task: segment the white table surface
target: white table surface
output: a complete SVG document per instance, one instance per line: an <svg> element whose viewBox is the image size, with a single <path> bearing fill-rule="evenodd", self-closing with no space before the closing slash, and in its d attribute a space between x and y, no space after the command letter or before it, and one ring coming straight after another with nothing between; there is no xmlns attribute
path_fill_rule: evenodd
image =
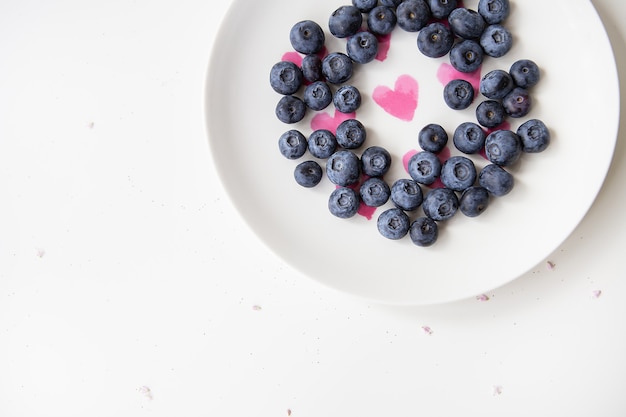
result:
<svg viewBox="0 0 626 417"><path fill-rule="evenodd" d="M213 168L204 125L204 83L212 41L230 1L148 1L7 0L0 2L0 400L0 417L208 416L520 416L625 416L626 412L626 268L624 261L626 188L625 135L622 125L611 170L594 206L573 234L553 253L526 275L477 299L426 307L398 307L373 304L326 288L287 266L262 244L235 213ZM594 0L612 41L621 75L626 73L626 2Z"/></svg>

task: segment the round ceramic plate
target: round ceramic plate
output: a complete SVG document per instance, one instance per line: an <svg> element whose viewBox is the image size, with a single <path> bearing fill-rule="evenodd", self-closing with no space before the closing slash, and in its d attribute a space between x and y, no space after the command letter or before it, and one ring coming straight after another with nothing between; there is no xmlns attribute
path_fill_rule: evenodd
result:
<svg viewBox="0 0 626 417"><path fill-rule="evenodd" d="M615 60L601 21L589 0L535 0L511 1L511 15L504 24L514 36L514 46L503 58L486 58L479 73L461 74L452 69L447 56L433 60L422 55L416 47L416 34L396 28L389 37L381 39L378 59L364 65L355 65L354 75L347 83L358 87L364 101L355 114L347 115L335 111L333 105L319 112L309 111L301 123L285 125L275 117L275 107L280 97L269 85L270 67L281 59L297 62L303 57L292 50L288 35L293 24L305 19L317 21L326 32L326 52L345 52L346 40L333 37L328 30L328 16L343 3L332 0L303 1L273 0L254 2L235 0L222 24L211 57L207 79L206 112L209 139L215 164L227 191L247 223L270 248L293 267L324 285L371 300L397 304L430 304L472 297L508 283L538 265L568 237L589 209L601 187L610 164L616 140L619 112L619 91ZM380 235L375 224L379 213L392 206L391 202L376 209L363 209L351 219L338 219L328 211L328 197L335 187L326 177L314 188L302 188L293 178L294 166L307 159L317 160L308 153L299 160L287 160L278 151L278 138L285 130L298 129L307 137L314 129L334 129L340 121L353 116L367 127L367 142L355 152L359 155L367 146L384 146L394 159L385 179L390 185L397 179L409 177L403 161L418 150L418 131L428 123L443 125L450 137L460 122L475 121L475 106L484 99L479 94L471 108L459 112L448 108L442 98L443 84L459 76L477 84L482 74L494 69L508 70L517 59L531 59L541 67L541 82L530 90L534 103L529 115L520 119L509 118L504 128L514 129L530 118L542 119L552 133L551 145L542 153L524 154L518 163L508 169L515 177L515 186L508 195L493 199L485 213L472 219L458 212L454 218L440 224L438 241L430 248L417 247L409 239L389 240ZM469 156L479 170L488 163L480 154ZM460 154L451 141L440 157ZM423 215L421 208L408 214L412 219ZM477 1L465 1L465 7L477 9ZM422 187L425 195L431 188Z"/></svg>

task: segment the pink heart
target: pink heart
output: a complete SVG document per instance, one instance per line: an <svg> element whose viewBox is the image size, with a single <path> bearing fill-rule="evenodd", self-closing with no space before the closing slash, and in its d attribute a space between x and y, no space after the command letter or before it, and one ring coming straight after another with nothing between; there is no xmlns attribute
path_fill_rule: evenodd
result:
<svg viewBox="0 0 626 417"><path fill-rule="evenodd" d="M393 90L386 86L379 86L374 89L373 96L374 101L389 114L403 121L411 121L413 117L418 104L418 83L414 78L408 75L400 75L397 79Z"/></svg>
<svg viewBox="0 0 626 417"><path fill-rule="evenodd" d="M356 113L342 113L335 109L334 116L332 116L325 112L316 114L312 119L310 124L312 130L325 129L335 133L337 128L339 124L348 119L353 119L356 117Z"/></svg>

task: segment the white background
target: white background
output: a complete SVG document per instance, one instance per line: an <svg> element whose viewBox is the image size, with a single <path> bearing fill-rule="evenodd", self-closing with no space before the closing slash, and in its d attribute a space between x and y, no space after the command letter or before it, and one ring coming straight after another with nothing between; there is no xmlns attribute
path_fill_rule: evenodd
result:
<svg viewBox="0 0 626 417"><path fill-rule="evenodd" d="M235 213L215 173L204 127L204 83L213 39L230 2L137 0L100 2L72 1L0 1L0 417L149 416L452 416L626 416L626 265L623 258L626 233L623 211L626 201L625 131L621 126L614 161L596 203L574 233L542 263L509 285L486 294L485 298L427 307L396 307L373 304L325 288L286 265L267 250ZM612 41L620 74L626 74L626 2L594 0Z"/></svg>

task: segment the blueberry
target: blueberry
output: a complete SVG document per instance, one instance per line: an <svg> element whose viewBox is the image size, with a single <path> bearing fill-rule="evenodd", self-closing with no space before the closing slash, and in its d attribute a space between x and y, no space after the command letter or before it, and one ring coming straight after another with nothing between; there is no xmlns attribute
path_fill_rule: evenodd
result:
<svg viewBox="0 0 626 417"><path fill-rule="evenodd" d="M335 135L331 131L324 129L319 129L314 131L310 134L307 142L309 151L314 157L321 159L327 159L334 153L337 147L337 141Z"/></svg>
<svg viewBox="0 0 626 417"><path fill-rule="evenodd" d="M442 166L440 178L444 186L455 191L462 191L475 184L477 173L474 163L469 158L462 156L452 156L443 163Z"/></svg>
<svg viewBox="0 0 626 417"><path fill-rule="evenodd" d="M408 32L417 32L427 25L431 17L430 10L425 0L404 0L396 7L397 24L400 28Z"/></svg>
<svg viewBox="0 0 626 417"><path fill-rule="evenodd" d="M322 180L323 172L321 167L316 161L308 160L310 161L305 161L299 164L295 167L294 174L295 181L300 185L307 188L311 188L316 186Z"/></svg>
<svg viewBox="0 0 626 417"><path fill-rule="evenodd" d="M362 31L349 38L346 45L346 51L348 56L357 63L364 64L372 61L377 57L379 46L377 37L369 31Z"/></svg>
<svg viewBox="0 0 626 417"><path fill-rule="evenodd" d="M353 113L360 107L361 103L361 95L359 90L355 86L349 85L343 85L336 91L333 98L333 102L337 110L342 113Z"/></svg>
<svg viewBox="0 0 626 417"><path fill-rule="evenodd" d="M393 8L383 5L378 5L367 14L367 22L369 30L376 35L386 35L392 32L397 23L397 17Z"/></svg>
<svg viewBox="0 0 626 417"><path fill-rule="evenodd" d="M319 55L315 54L308 54L303 57L301 67L302 72L305 80L312 82L319 81L323 79L322 68L322 61Z"/></svg>
<svg viewBox="0 0 626 417"><path fill-rule="evenodd" d="M295 24L290 31L290 41L293 48L298 52L305 54L314 54L320 51L324 45L325 39L324 31L316 22L309 20L304 20Z"/></svg>
<svg viewBox="0 0 626 417"><path fill-rule="evenodd" d="M457 70L464 73L470 73L479 69L482 64L484 56L484 52L479 43L473 40L467 40L467 39L455 44L450 50L449 57L451 65Z"/></svg>
<svg viewBox="0 0 626 417"><path fill-rule="evenodd" d="M406 211L412 211L418 208L422 203L423 199L423 195L421 187L415 180L403 178L395 181L391 187L391 200L395 205L396 207Z"/></svg>
<svg viewBox="0 0 626 417"><path fill-rule="evenodd" d="M379 177L387 173L390 168L392 160L389 152L385 148L378 146L372 146L364 150L361 156L361 160L362 172L369 177Z"/></svg>
<svg viewBox="0 0 626 417"><path fill-rule="evenodd" d="M478 180L478 184L483 187L492 195L496 197L500 197L509 193L512 189L514 185L514 179L512 175L502 167L495 164L489 164L483 168L479 174Z"/></svg>
<svg viewBox="0 0 626 417"><path fill-rule="evenodd" d="M448 21L451 29L454 34L464 39L478 39L481 35L486 27L486 23L484 19L477 11L462 7L452 10L448 17Z"/></svg>
<svg viewBox="0 0 626 417"><path fill-rule="evenodd" d="M519 136L522 143L522 151L529 153L536 153L544 151L549 146L551 137L549 130L543 121L536 119L531 119L520 125L517 131L517 135Z"/></svg>
<svg viewBox="0 0 626 417"><path fill-rule="evenodd" d="M510 12L510 6L508 0L479 0L477 9L478 11L488 24L495 24L503 22L508 16Z"/></svg>
<svg viewBox="0 0 626 417"><path fill-rule="evenodd" d="M498 126L503 123L506 117L506 113L504 108L501 102L496 100L485 100L478 105L475 112L478 123L483 126L488 128L492 128Z"/></svg>
<svg viewBox="0 0 626 417"><path fill-rule="evenodd" d="M422 216L414 220L411 224L408 232L411 240L415 245L422 247L428 247L433 245L438 240L438 225L434 220L428 217Z"/></svg>
<svg viewBox="0 0 626 417"><path fill-rule="evenodd" d="M511 77L508 72L500 69L496 69L489 72L482 77L479 86L479 90L486 98L497 100L502 99L513 89L515 85Z"/></svg>
<svg viewBox="0 0 626 417"><path fill-rule="evenodd" d="M345 82L351 78L353 71L353 62L347 55L340 52L333 52L322 59L322 73L328 82L335 84L340 84Z"/></svg>
<svg viewBox="0 0 626 417"><path fill-rule="evenodd" d="M364 204L370 207L379 207L385 204L389 200L391 191L389 185L381 178L375 176L364 181L359 188L359 192L361 200Z"/></svg>
<svg viewBox="0 0 626 417"><path fill-rule="evenodd" d="M498 130L489 134L485 141L485 153L488 160L494 164L502 166L509 166L518 161L522 153L522 145L521 140L515 132L508 130Z"/></svg>
<svg viewBox="0 0 626 417"><path fill-rule="evenodd" d="M530 112L532 105L532 98L527 89L520 87L516 87L502 99L502 104L506 113L510 116L516 118L520 118L526 116Z"/></svg>
<svg viewBox="0 0 626 417"><path fill-rule="evenodd" d="M362 146L366 139L367 133L363 124L359 121L355 119L347 119L339 124L335 134L338 144L345 149L356 149Z"/></svg>
<svg viewBox="0 0 626 417"><path fill-rule="evenodd" d="M328 24L331 34L338 38L346 38L356 34L361 27L363 19L361 12L355 5L343 5L336 9L329 18Z"/></svg>
<svg viewBox="0 0 626 417"><path fill-rule="evenodd" d="M311 109L317 111L321 110L325 108L331 103L333 99L333 95L331 90L329 86L326 82L322 81L317 81L310 84L304 89L303 99L306 105Z"/></svg>
<svg viewBox="0 0 626 417"><path fill-rule="evenodd" d="M469 217L476 217L484 212L488 207L490 200L490 195L486 188L479 186L473 186L463 191L459 200L459 210L465 215Z"/></svg>
<svg viewBox="0 0 626 417"><path fill-rule="evenodd" d="M429 185L431 184L440 176L442 164L437 155L432 152L426 151L416 152L409 160L407 167L408 173L411 178L420 184Z"/></svg>
<svg viewBox="0 0 626 417"><path fill-rule="evenodd" d="M352 4L356 7L363 13L367 13L371 11L372 9L378 5L378 0L352 0Z"/></svg>
<svg viewBox="0 0 626 417"><path fill-rule="evenodd" d="M449 53L454 43L454 36L451 30L447 26L440 22L433 22L424 27L418 34L417 39L417 46L420 52L424 55L431 58L437 58L442 57Z"/></svg>
<svg viewBox="0 0 626 417"><path fill-rule="evenodd" d="M287 61L280 61L273 65L270 71L270 85L277 93L285 95L291 95L298 91L303 81L303 74L301 69L294 63Z"/></svg>
<svg viewBox="0 0 626 417"><path fill-rule="evenodd" d="M478 124L471 122L463 122L455 130L453 134L453 142L456 148L463 153L468 154L473 154L477 153L483 149L486 137L486 133Z"/></svg>
<svg viewBox="0 0 626 417"><path fill-rule="evenodd" d="M360 161L357 155L351 151L347 150L338 150L328 158L326 165L326 175L333 184L346 187L357 183L360 178Z"/></svg>
<svg viewBox="0 0 626 417"><path fill-rule="evenodd" d="M303 156L307 149L307 139L300 131L293 129L283 132L278 141L279 151L286 159L297 159Z"/></svg>
<svg viewBox="0 0 626 417"><path fill-rule="evenodd" d="M454 79L447 83L443 91L444 102L452 109L457 110L462 110L468 108L473 103L474 97L474 89L471 83L462 79Z"/></svg>
<svg viewBox="0 0 626 417"><path fill-rule="evenodd" d="M425 215L435 221L444 221L453 217L458 210L459 203L457 195L453 190L446 188L436 188L427 193L422 204L423 210Z"/></svg>
<svg viewBox="0 0 626 417"><path fill-rule="evenodd" d="M453 10L457 8L457 0L428 0L428 4L431 11L432 17L436 19L446 19Z"/></svg>
<svg viewBox="0 0 626 417"><path fill-rule="evenodd" d="M540 78L540 70L538 66L534 61L527 59L522 59L513 63L509 71L516 85L523 88L531 88L539 82Z"/></svg>
<svg viewBox="0 0 626 417"><path fill-rule="evenodd" d="M278 119L284 123L291 124L299 122L304 118L306 111L306 105L303 100L295 96L287 95L280 99L276 106L275 113Z"/></svg>
<svg viewBox="0 0 626 417"><path fill-rule="evenodd" d="M339 187L332 191L329 197L328 206L329 211L336 217L344 219L353 217L357 213L360 206L360 200L356 191L351 188L345 187Z"/></svg>
<svg viewBox="0 0 626 417"><path fill-rule="evenodd" d="M486 28L480 38L479 42L487 56L498 58L504 56L509 52L512 46L513 40L512 36L509 30L502 26L497 24L486 26Z"/></svg>
<svg viewBox="0 0 626 417"><path fill-rule="evenodd" d="M397 8L404 0L380 0L379 3L381 5L386 6L392 8Z"/></svg>
<svg viewBox="0 0 626 417"><path fill-rule="evenodd" d="M377 227L380 234L384 237L393 240L398 240L407 235L410 227L410 220L407 214L399 208L391 208L382 212L377 219Z"/></svg>
<svg viewBox="0 0 626 417"><path fill-rule="evenodd" d="M444 128L440 124L431 123L423 127L418 134L418 141L419 145L423 150L438 153L447 145L448 139L448 135Z"/></svg>

